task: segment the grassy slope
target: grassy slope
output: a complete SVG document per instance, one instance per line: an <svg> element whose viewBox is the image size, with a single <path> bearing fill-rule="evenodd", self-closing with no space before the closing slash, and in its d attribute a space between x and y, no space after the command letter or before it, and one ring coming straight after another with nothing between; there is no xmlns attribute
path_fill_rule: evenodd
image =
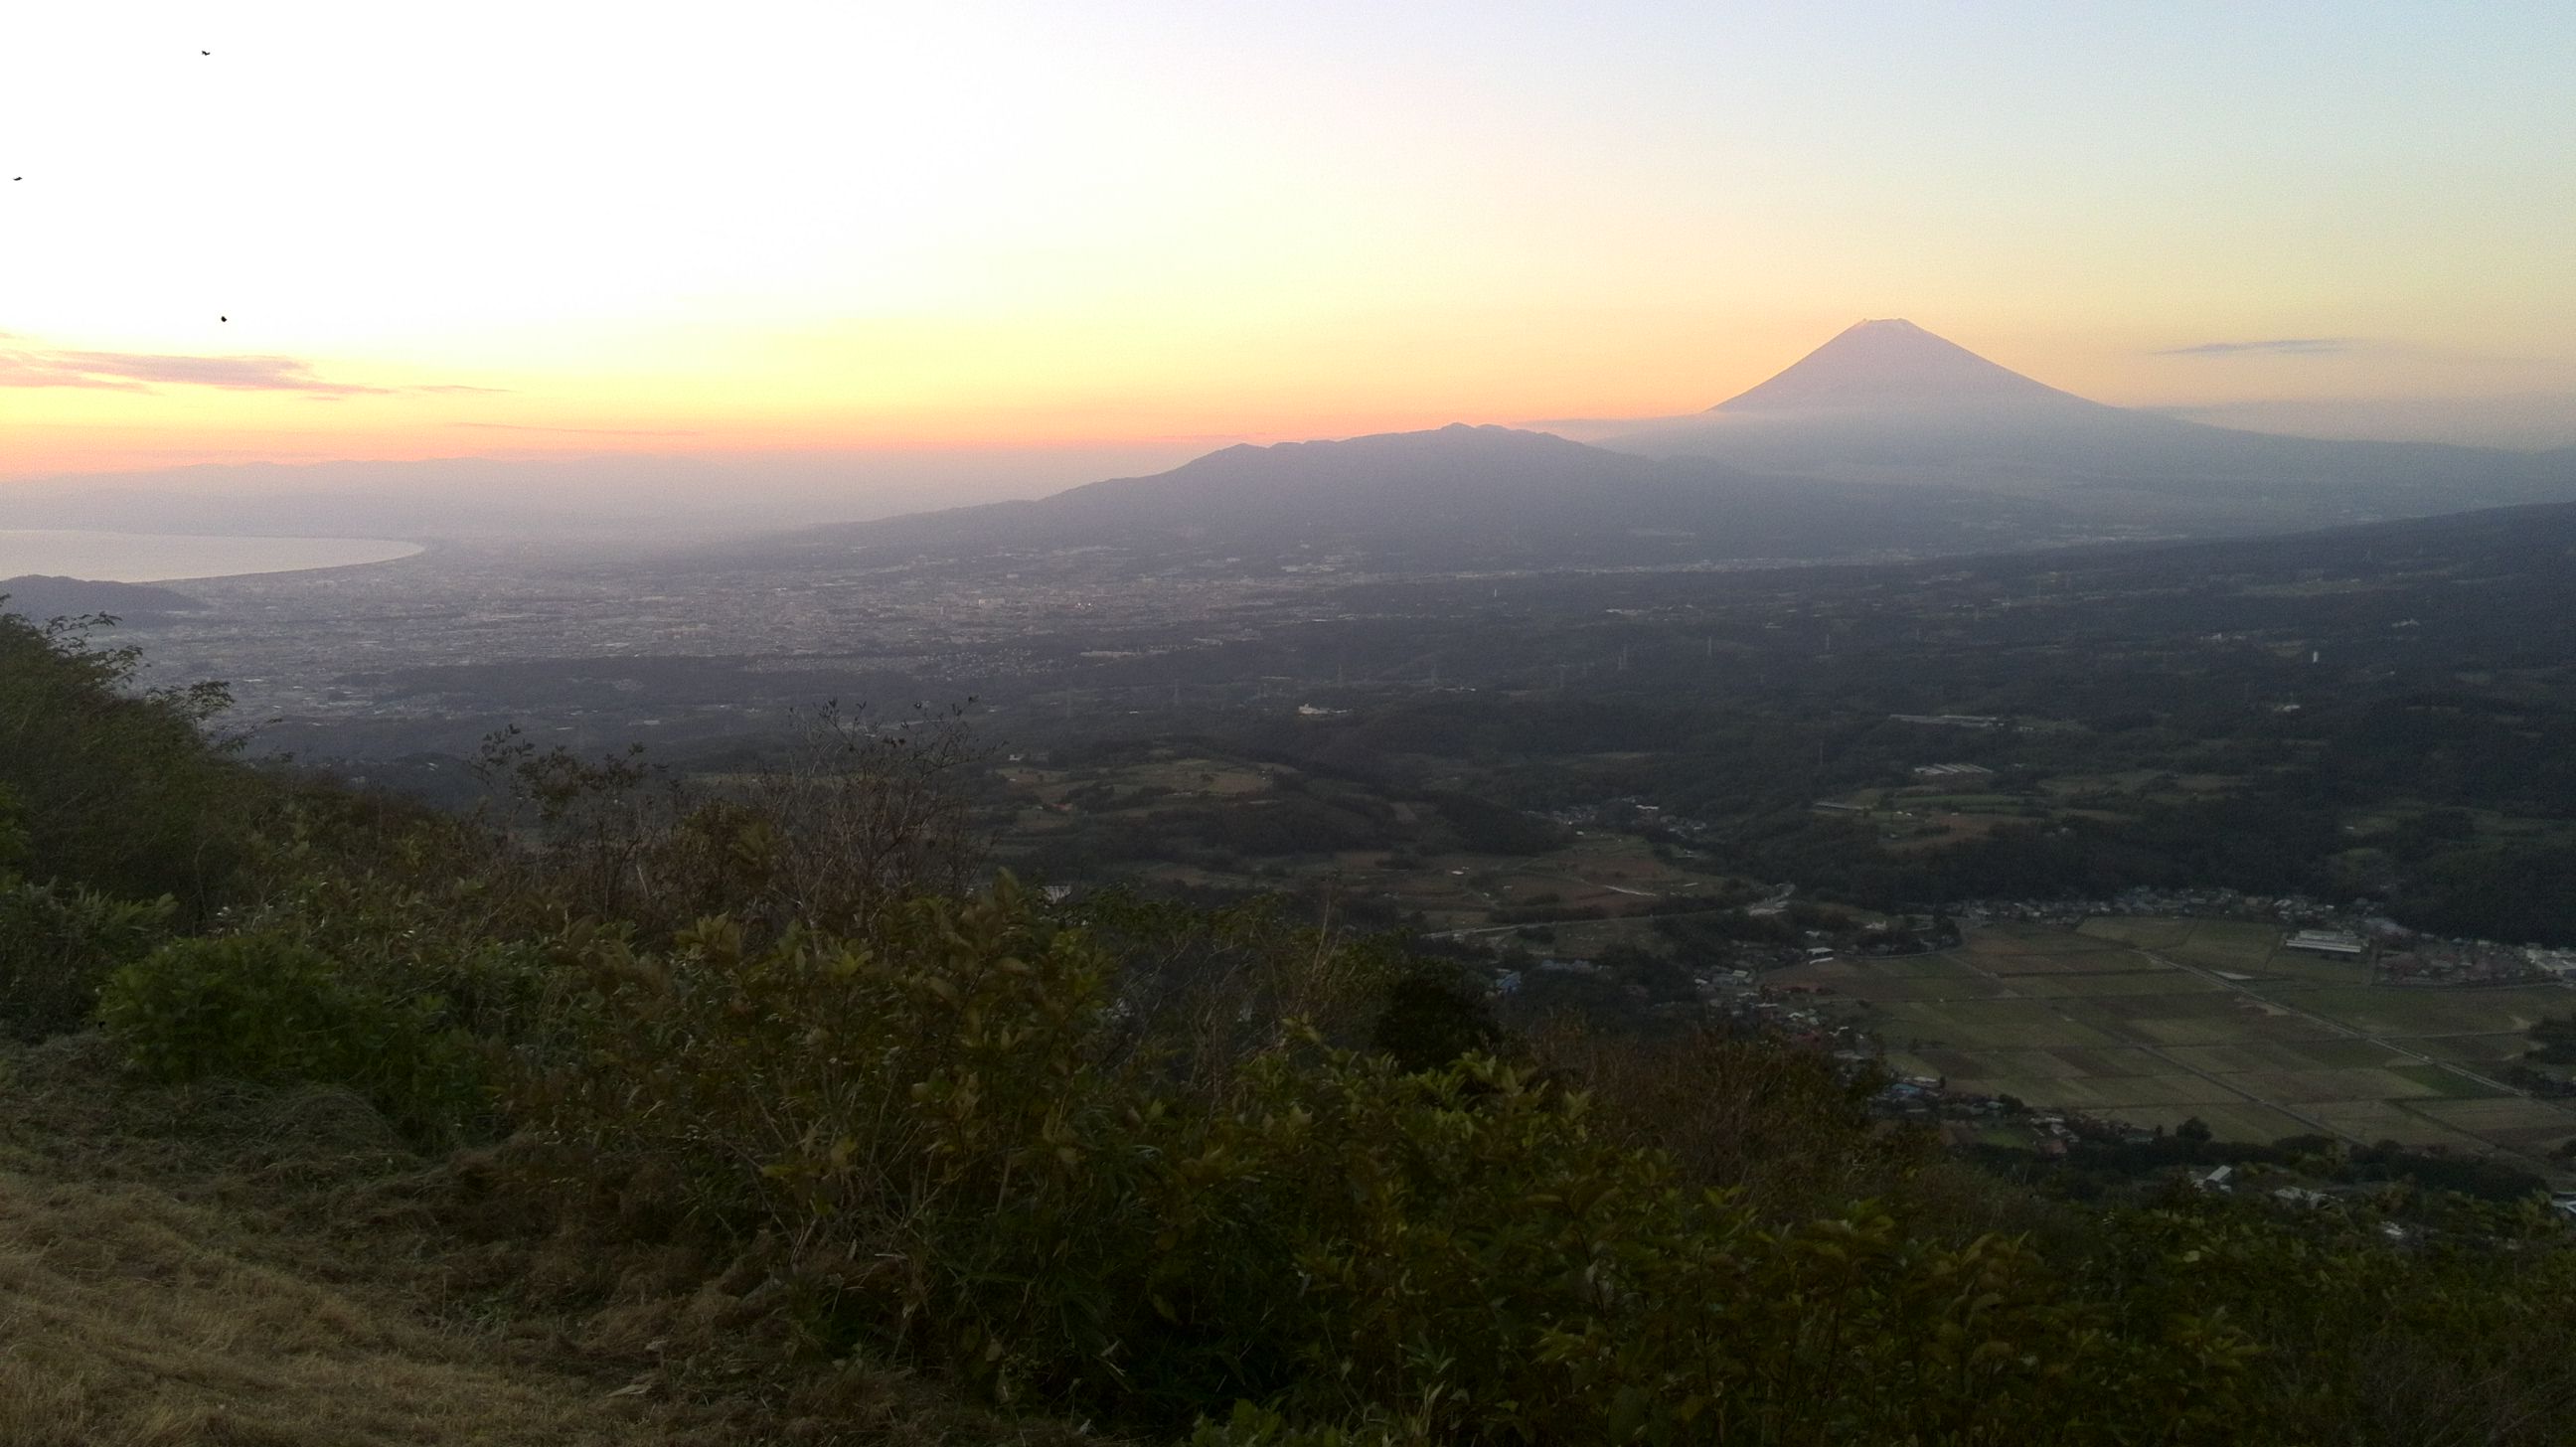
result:
<svg viewBox="0 0 2576 1447"><path fill-rule="evenodd" d="M439 1282L460 1264L434 1240L419 1197L437 1173L406 1153L364 1106L336 1093L203 1092L146 1099L114 1090L106 1053L93 1038L11 1053L0 1165L0 1444L323 1443L654 1443L674 1440L668 1408L613 1392L596 1363L554 1359L496 1327L441 1313Z"/></svg>
<svg viewBox="0 0 2576 1447"><path fill-rule="evenodd" d="M354 1444L694 1444L778 1442L991 1443L1070 1440L1062 1426L1000 1423L897 1377L851 1369L828 1381L711 1384L670 1378L632 1323L678 1317L676 1306L631 1299L602 1310L552 1312L527 1306L529 1285L550 1271L544 1248L474 1224L458 1172L409 1153L366 1105L339 1091L202 1088L181 1092L121 1087L108 1048L95 1036L0 1048L0 1447L350 1447Z"/></svg>

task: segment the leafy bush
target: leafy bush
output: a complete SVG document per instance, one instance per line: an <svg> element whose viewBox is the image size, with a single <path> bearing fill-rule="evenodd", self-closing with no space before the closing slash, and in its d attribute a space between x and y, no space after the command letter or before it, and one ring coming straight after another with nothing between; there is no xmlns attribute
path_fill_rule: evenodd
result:
<svg viewBox="0 0 2576 1447"><path fill-rule="evenodd" d="M446 1127L473 1110L482 1074L470 1046L443 1018L443 1002L428 996L396 998L353 981L338 962L292 937L269 933L179 939L120 969L107 982L98 1012L136 1070L168 1084L215 1078L260 1082L300 1081L344 1085L364 1093L405 1125Z"/></svg>
<svg viewBox="0 0 2576 1447"><path fill-rule="evenodd" d="M138 1070L169 1083L216 1077L249 1081L337 1079L355 1070L363 1045L350 1019L356 1007L331 961L298 944L264 936L182 939L119 971L110 981L100 1012Z"/></svg>
<svg viewBox="0 0 2576 1447"><path fill-rule="evenodd" d="M0 878L0 1031L31 1039L74 1031L87 1024L97 1007L101 988L116 969L145 955L165 939L176 903L167 897L148 903L123 902L83 889Z"/></svg>
<svg viewBox="0 0 2576 1447"><path fill-rule="evenodd" d="M795 1265L819 1332L840 1339L857 1335L972 1376L997 1397L1064 1396L1113 1377L1115 1243L1139 1239L1118 1223L1137 1214L1134 1094L1118 1089L1097 1058L1110 994L1110 961L1073 933L1051 928L1006 880L982 900L921 900L886 920L878 938L862 943L796 931L758 948L734 920L707 919L664 953L639 952L612 933L576 942L566 962L580 993L565 998L566 1048L522 1082L518 1102L577 1180L605 1183L628 1198L659 1190L665 1211L810 1243Z"/></svg>

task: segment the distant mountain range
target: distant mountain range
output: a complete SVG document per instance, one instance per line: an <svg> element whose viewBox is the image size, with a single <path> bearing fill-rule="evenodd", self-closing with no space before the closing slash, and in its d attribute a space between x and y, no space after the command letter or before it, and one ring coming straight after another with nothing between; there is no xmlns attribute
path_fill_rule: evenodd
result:
<svg viewBox="0 0 2576 1447"><path fill-rule="evenodd" d="M1107 551L1135 565L1191 563L1257 570L1326 563L1378 571L1649 566L1997 550L2080 540L2273 532L2576 497L2576 451L2535 454L2453 446L2312 440L2236 431L2096 403L2011 371L1901 319L1861 321L1772 378L1696 416L1594 428L1593 446L1548 433L1482 426L1217 451L1164 473L1098 482L1047 497L803 531L752 548L880 563Z"/></svg>
<svg viewBox="0 0 2576 1447"><path fill-rule="evenodd" d="M1966 550L2001 536L2074 536L2077 528L2044 503L1984 497L1968 491L1768 479L1700 459L1661 460L1589 446L1542 432L1455 424L1438 430L1219 450L1162 474L1102 481L1047 497L803 531L774 541L798 554L847 549L858 560L1109 549L1143 562L1203 560L1259 569L1334 562L1373 571L1635 566Z"/></svg>
<svg viewBox="0 0 2576 1447"><path fill-rule="evenodd" d="M0 580L0 611L36 620L104 614L133 622L155 621L168 614L204 610L204 603L173 590L151 585L87 580L51 575L25 575Z"/></svg>

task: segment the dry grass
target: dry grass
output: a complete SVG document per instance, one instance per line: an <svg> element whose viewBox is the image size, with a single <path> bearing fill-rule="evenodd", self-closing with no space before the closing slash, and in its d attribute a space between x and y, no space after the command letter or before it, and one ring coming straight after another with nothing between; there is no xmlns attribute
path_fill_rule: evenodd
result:
<svg viewBox="0 0 2576 1447"><path fill-rule="evenodd" d="M714 1376L679 1354L714 1326L749 1327L741 1301L679 1271L643 1272L611 1252L570 1264L457 1169L413 1156L364 1103L341 1093L126 1089L95 1038L0 1050L0 1447L352 1447L356 1444L612 1444L1051 1443L1077 1436L1069 1424L1008 1422L954 1403L908 1376L843 1362ZM576 1277L608 1290L547 1301L531 1285Z"/></svg>
<svg viewBox="0 0 2576 1447"><path fill-rule="evenodd" d="M502 1344L482 1334L441 1329L379 1292L330 1285L258 1261L232 1240L240 1228L212 1209L189 1206L154 1188L80 1183L49 1186L13 1176L0 1181L0 1439L7 1447L204 1443L298 1447L364 1443L598 1443L665 1440L646 1408L596 1382L512 1360Z"/></svg>
<svg viewBox="0 0 2576 1447"><path fill-rule="evenodd" d="M96 1041L66 1041L8 1058L10 1118L0 1139L0 1447L147 1444L595 1443L669 1441L657 1404L606 1395L622 1383L535 1361L501 1329L444 1322L426 1288L442 1267L431 1214L416 1203L435 1170L408 1153L365 1105L339 1093L123 1092Z"/></svg>

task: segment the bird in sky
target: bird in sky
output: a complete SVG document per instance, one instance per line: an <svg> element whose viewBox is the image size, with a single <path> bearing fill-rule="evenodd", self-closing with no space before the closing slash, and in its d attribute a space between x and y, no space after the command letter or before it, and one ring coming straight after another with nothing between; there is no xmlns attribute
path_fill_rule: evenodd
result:
<svg viewBox="0 0 2576 1447"><path fill-rule="evenodd" d="M228 316L224 315L219 315L219 322L224 322L228 323Z"/></svg>
<svg viewBox="0 0 2576 1447"><path fill-rule="evenodd" d="M201 50L201 56L210 56L211 52L208 50Z"/></svg>

